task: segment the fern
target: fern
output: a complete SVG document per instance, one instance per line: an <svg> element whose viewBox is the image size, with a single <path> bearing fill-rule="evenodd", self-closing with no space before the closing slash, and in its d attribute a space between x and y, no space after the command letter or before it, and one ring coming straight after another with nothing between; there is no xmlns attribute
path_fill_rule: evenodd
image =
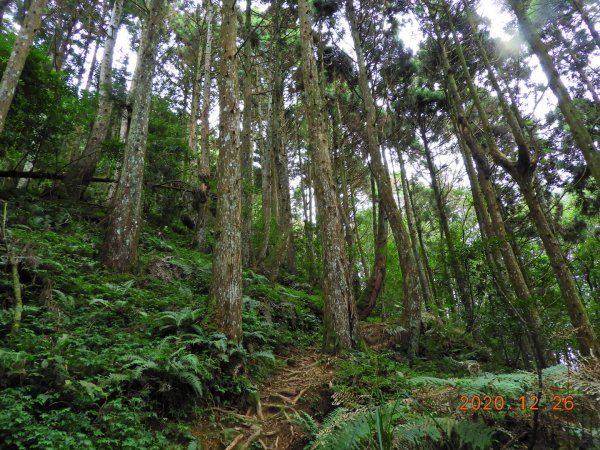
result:
<svg viewBox="0 0 600 450"><path fill-rule="evenodd" d="M180 334L184 332L194 332L198 334L203 334L202 330L196 323L203 314L203 309L194 309L187 307L177 311L167 311L160 314L157 320L157 324L161 333Z"/></svg>
<svg viewBox="0 0 600 450"><path fill-rule="evenodd" d="M165 391L187 387L191 388L197 397L203 397L204 393L203 382L211 379L214 366L212 360L207 358L201 359L196 355L189 353L185 347L175 349L167 343L173 339L163 340L156 353L148 356L134 355L127 355L123 357L125 369L130 369L130 380L143 380L161 386L160 391Z"/></svg>
<svg viewBox="0 0 600 450"><path fill-rule="evenodd" d="M190 276L193 272L193 268L189 265L180 260L176 259L172 257L168 257L163 259L170 264L179 268L185 276Z"/></svg>
<svg viewBox="0 0 600 450"><path fill-rule="evenodd" d="M352 411L346 408L338 408L328 415L324 421L321 429L317 435L312 448L319 449L332 449L349 450L369 448L376 448L380 450L392 450L394 424L400 419L404 417L404 406L396 402L389 402L372 408L363 407Z"/></svg>
<svg viewBox="0 0 600 450"><path fill-rule="evenodd" d="M264 350L260 351L257 351L253 353L250 354L250 358L253 360L264 360L270 363L274 364L275 362L275 357L271 350Z"/></svg>
<svg viewBox="0 0 600 450"><path fill-rule="evenodd" d="M428 376L420 376L418 377L414 377L409 380L409 383L414 386L426 385L443 386L452 386L455 384L451 380L447 379L439 378Z"/></svg>
<svg viewBox="0 0 600 450"><path fill-rule="evenodd" d="M463 395L470 396L477 395L481 396L488 395L493 392L497 393L498 395L517 396L527 389L535 384L535 374L528 372L518 372L506 374L495 374L487 373L476 377L458 378L451 378L447 379L425 376L415 377L408 381L411 385L417 387L425 385L436 386L450 386L454 387Z"/></svg>
<svg viewBox="0 0 600 450"><path fill-rule="evenodd" d="M481 422L461 421L449 417L417 416L412 416L407 422L397 427L395 432L397 445L402 448L408 446L419 449L428 448L439 448L445 446L454 447L453 442L458 439L458 448L481 450L491 447L493 440L494 429L485 425Z"/></svg>
<svg viewBox="0 0 600 450"><path fill-rule="evenodd" d="M303 428L308 436L309 442L312 442L316 437L319 431L319 427L317 423L313 417L304 411L300 411L295 417L293 422Z"/></svg>

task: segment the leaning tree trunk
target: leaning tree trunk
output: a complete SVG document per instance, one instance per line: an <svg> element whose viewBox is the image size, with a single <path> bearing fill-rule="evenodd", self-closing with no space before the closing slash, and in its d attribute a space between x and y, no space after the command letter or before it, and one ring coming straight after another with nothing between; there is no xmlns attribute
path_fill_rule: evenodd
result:
<svg viewBox="0 0 600 450"><path fill-rule="evenodd" d="M553 268L561 290L563 298L578 340L580 350L583 356L592 356L600 359L600 344L589 319L573 276L556 237L550 228L544 212L535 194L531 180L516 180L529 208L530 213L547 255Z"/></svg>
<svg viewBox="0 0 600 450"><path fill-rule="evenodd" d="M359 342L358 320L350 276L347 251L343 234L343 225L340 213L339 199L335 189L327 132L323 128L326 113L320 89L317 69L312 44L313 40L311 22L309 14L309 0L299 0L300 36L302 55L302 70L308 125L309 142L312 153L313 173L319 217L319 225L323 251L324 293L324 337L323 346L325 351L334 353L343 349L356 347Z"/></svg>
<svg viewBox="0 0 600 450"><path fill-rule="evenodd" d="M365 61L357 25L356 16L352 0L347 0L347 16L353 39L359 70L359 84L367 121L368 148L371 159L371 166L396 243L403 279L403 310L402 323L408 332L408 336L404 343L405 347L409 354L415 354L418 349L421 319L421 306L422 300L416 263L411 248L410 238L394 196L389 176L383 165L378 139L375 104L368 82Z"/></svg>
<svg viewBox="0 0 600 450"><path fill-rule="evenodd" d="M600 184L600 152L595 148L593 140L585 125L583 117L573 102L567 89L562 81L546 46L541 39L539 34L534 28L532 24L527 17L521 1L513 0L508 0L516 16L524 36L530 46L532 51L538 56L542 68L548 79L550 87L556 96L558 100L559 107L569 127L574 140L583 154L589 169L599 186Z"/></svg>
<svg viewBox="0 0 600 450"><path fill-rule="evenodd" d="M26 60L30 52L35 37L40 29L42 16L46 10L47 4L47 0L32 0L24 21L17 35L8 61L0 82L0 134L3 130L6 122L6 118L10 107Z"/></svg>
<svg viewBox="0 0 600 450"><path fill-rule="evenodd" d="M517 183L530 211L531 217L543 243L544 248L553 268L566 306L577 335L581 353L585 356L600 357L600 344L590 323L572 274L558 242L555 237L549 225L545 214L535 194L533 183L533 176L536 162L531 162L528 149L519 144L520 139L518 129L513 130L519 149L517 162L511 160L499 150L491 132L491 125L470 74L462 48L457 42L456 50L470 94L479 114L489 151L496 163L502 166ZM452 96L458 98L458 91L453 78L450 73L450 65L444 49L442 49L442 59L445 71L451 82ZM462 120L465 125L467 120Z"/></svg>
<svg viewBox="0 0 600 450"><path fill-rule="evenodd" d="M600 33L596 30L594 20L590 16L588 12L586 11L585 6L581 0L571 0L574 6L582 17L582 19L591 35L596 46L600 49Z"/></svg>
<svg viewBox="0 0 600 450"><path fill-rule="evenodd" d="M525 301L524 316L520 314L507 296L507 300L511 314L516 315L523 320L529 337L536 352L536 361L540 367L546 366L549 359L547 355L548 351L547 343L542 335L542 321L534 304L522 270L517 258L508 240L503 218L497 201L493 184L490 178L491 174L483 150L473 135L463 110L457 85L451 69L445 48L442 44L440 55L448 87L448 98L456 117L457 129L465 143L465 151L471 151L478 166L480 186L486 202L490 220L490 227L486 230L501 241L500 249L503 261L516 296ZM513 167L513 162L501 153L491 135L489 120L478 96L467 66L461 47L457 40L457 51L467 84L470 93L479 113L489 150L495 160L505 168ZM453 32L453 24L449 23ZM467 159L471 155L467 153Z"/></svg>
<svg viewBox="0 0 600 450"><path fill-rule="evenodd" d="M138 64L139 70L136 68L135 88L133 98L133 107L129 132L123 158L120 179L113 198L110 212L107 219L106 228L101 254L101 260L109 268L118 272L130 272L137 261L138 246L141 227L141 214L143 182L148 126L151 102L151 92L161 27L165 13L164 0L152 0L148 16L145 22L140 45Z"/></svg>
<svg viewBox="0 0 600 450"><path fill-rule="evenodd" d="M110 122L113 107L112 90L112 72L114 48L123 10L124 0L118 0L114 3L107 35L104 45L104 52L101 64L98 103L95 120L86 146L80 158L74 161L66 175L64 183L65 191L72 199L80 199L93 177L101 152L101 144L106 138Z"/></svg>
<svg viewBox="0 0 600 450"><path fill-rule="evenodd" d="M242 292L241 203L241 166L239 121L240 120L236 37L237 37L237 13L234 0L223 0L221 35L222 40L219 85L220 120L218 171L218 195L216 225L216 242L213 266L213 285L212 296L215 308L217 325L229 339L240 341L242 332Z"/></svg>

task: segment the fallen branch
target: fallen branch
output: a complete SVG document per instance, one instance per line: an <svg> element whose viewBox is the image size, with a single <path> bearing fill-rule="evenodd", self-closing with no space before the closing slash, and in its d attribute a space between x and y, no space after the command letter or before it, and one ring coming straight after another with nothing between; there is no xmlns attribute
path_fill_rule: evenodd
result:
<svg viewBox="0 0 600 450"><path fill-rule="evenodd" d="M255 418L251 416L237 413L233 411L231 411L216 407L213 407L212 410L220 412L224 414L239 418L250 422L256 422Z"/></svg>
<svg viewBox="0 0 600 450"><path fill-rule="evenodd" d="M248 449L252 442L258 438L259 438L262 432L262 428L259 428L251 435L249 437L240 448L240 450Z"/></svg>
<svg viewBox="0 0 600 450"><path fill-rule="evenodd" d="M37 179L64 180L66 175L63 173L35 172L27 172L11 170L2 170L0 173L0 178L14 178ZM167 189L185 192L193 192L192 188L189 184L178 180L165 183L145 182L146 187ZM118 180L102 177L92 177L91 182L102 183L117 183ZM179 184L179 186L172 185L171 183Z"/></svg>
<svg viewBox="0 0 600 450"><path fill-rule="evenodd" d="M234 450L238 443L244 438L244 434L239 434L226 448L225 450Z"/></svg>

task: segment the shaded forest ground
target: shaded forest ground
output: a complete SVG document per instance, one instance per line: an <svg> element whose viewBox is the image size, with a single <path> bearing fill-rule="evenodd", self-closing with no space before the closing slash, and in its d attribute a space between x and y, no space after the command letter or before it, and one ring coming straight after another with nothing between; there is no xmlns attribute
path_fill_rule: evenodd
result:
<svg viewBox="0 0 600 450"><path fill-rule="evenodd" d="M540 390L537 374L507 368L459 327L426 315L419 356L409 363L392 344L400 331L395 322L362 324L376 348L330 358L319 353L322 299L304 280L289 276L277 285L250 271L244 272L244 340L235 346L203 322L211 276L211 257L189 249L190 232L182 226L146 226L141 239L140 266L135 275L117 275L106 272L97 261L105 211L89 205L79 209L26 197L10 201L8 223L13 247L17 248L24 303L22 330L12 335L12 286L7 261L3 258L2 303L0 310L0 449L73 448L326 448L337 449L444 448L525 448L535 441L534 448L600 448L600 367L593 365L575 371L559 365L544 370L539 413L531 411L529 398ZM503 398L505 410L460 410L461 396ZM573 396L573 409L552 410L554 395ZM527 399L525 412L519 406L521 395Z"/></svg>

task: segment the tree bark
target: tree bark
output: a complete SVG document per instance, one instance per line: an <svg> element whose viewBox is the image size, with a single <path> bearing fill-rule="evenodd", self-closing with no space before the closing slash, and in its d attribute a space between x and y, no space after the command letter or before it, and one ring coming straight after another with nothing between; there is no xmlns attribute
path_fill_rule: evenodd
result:
<svg viewBox="0 0 600 450"><path fill-rule="evenodd" d="M366 320L369 316L375 307L380 293L383 287L386 273L387 259L388 227L388 222L383 207L383 203L380 199L378 202L378 211L377 238L375 244L375 255L373 267L370 277L358 303L359 305L359 320Z"/></svg>
<svg viewBox="0 0 600 450"><path fill-rule="evenodd" d="M260 162L261 164L261 184L262 202L261 206L262 212L262 234L259 249L255 263L257 267L261 266L267 257L270 242L273 208L273 204L276 200L274 193L273 180L273 170L272 166L274 141L279 130L276 130L270 122L267 129L267 139L262 149ZM272 121L273 115L273 93L269 94L268 113L269 120Z"/></svg>
<svg viewBox="0 0 600 450"><path fill-rule="evenodd" d="M200 103L200 96L202 89L202 82L204 75L204 50L205 46L200 34L197 38L198 43L196 51L196 60L194 70L194 80L192 84L192 93L190 115L188 143L192 156L192 171L197 166L199 159L197 155L197 150L198 133L197 133L199 114L198 114ZM205 22L208 28L208 19L213 20L210 16L213 10L209 5L209 11L206 11ZM198 6L196 15L199 15L200 6ZM195 173L191 176L195 177Z"/></svg>
<svg viewBox="0 0 600 450"><path fill-rule="evenodd" d="M275 201L277 205L277 233L276 244L273 250L268 269L269 276L273 281L277 278L281 266L286 259L292 242L291 203L289 190L288 157L283 141L284 126L283 122L284 104L284 87L283 83L284 75L284 69L279 62L281 58L279 36L280 20L277 16L273 38L275 41L273 46L274 52L274 64L272 68L272 105L270 127L271 127L272 143L271 155L273 159L273 170L276 182L276 196Z"/></svg>
<svg viewBox="0 0 600 450"><path fill-rule="evenodd" d="M347 0L346 11L357 57L359 72L359 84L366 115L367 126L368 148L371 161L371 166L396 244L403 278L403 304L402 323L408 334L403 343L407 352L412 356L417 353L420 331L422 298L419 283L416 263L411 249L410 238L395 200L389 176L383 165L379 144L374 100L368 82L366 70L366 65L356 21L356 15L352 0Z"/></svg>
<svg viewBox="0 0 600 450"><path fill-rule="evenodd" d="M239 341L242 335L242 263L241 232L241 164L239 124L240 120L237 51L236 41L237 35L237 21L236 0L223 0L222 6L221 45L221 56L219 74L219 97L220 113L219 136L218 181L218 194L216 225L216 241L213 266L213 286L211 295L216 308L216 321L218 326L230 340Z"/></svg>
<svg viewBox="0 0 600 450"><path fill-rule="evenodd" d="M209 190L210 166L209 154L210 148L209 136L210 132L209 116L210 106L210 90L212 82L211 70L212 64L212 48L213 30L212 28L215 10L211 0L207 0L205 3L207 11L206 21L207 27L204 57L202 101L201 120L201 151L198 166L198 178L200 195L196 204L196 217L194 233L192 244L199 250L205 252L210 251L207 240L208 226L211 219Z"/></svg>
<svg viewBox="0 0 600 450"><path fill-rule="evenodd" d="M411 206L408 181L402 153L397 149L401 173L401 181L405 207L406 211L408 228L411 238L412 248L417 266L425 304L427 307L431 307L435 303L435 299L430 282L427 276L423 262L423 256L419 250L419 243L416 228L414 214L413 210Z"/></svg>
<svg viewBox="0 0 600 450"><path fill-rule="evenodd" d="M245 44L243 50L244 71L243 86L243 129L241 138L242 158L242 260L245 267L251 266L253 258L251 241L252 235L252 224L254 175L253 160L254 152L252 138L252 130L254 119L253 85L255 78L255 70L253 60L254 45L252 37L252 25L251 21L252 15L251 0L246 0L245 23Z"/></svg>
<svg viewBox="0 0 600 450"><path fill-rule="evenodd" d="M452 235L450 229L445 203L442 197L442 193L437 176L437 171L429 145L429 141L424 126L419 126L420 135L423 143L426 162L430 175L433 193L438 212L440 225L443 237L445 242L452 271L457 284L459 299L464 309L464 318L468 332L472 332L475 326L474 307L471 300L467 278L463 268L458 259Z"/></svg>
<svg viewBox="0 0 600 450"><path fill-rule="evenodd" d="M589 15L585 8L584 3L580 0L571 0L576 9L579 13L581 15L582 19L591 35L595 44L600 51L600 33L596 30L594 21Z"/></svg>
<svg viewBox="0 0 600 450"><path fill-rule="evenodd" d="M7 115L10 107L24 66L33 44L33 41L40 29L42 16L45 12L47 7L47 0L32 0L24 21L16 37L11 53L0 82L0 134L4 129Z"/></svg>
<svg viewBox="0 0 600 450"><path fill-rule="evenodd" d="M543 42L526 15L521 1L513 0L509 0L512 9L516 16L524 36L533 51L538 57L543 70L547 77L550 87L558 99L559 107L569 127L574 140L583 154L589 169L596 180L597 184L600 185L600 152L595 148L593 140L585 125L583 117L574 104L567 89L562 81L549 53L547 47Z"/></svg>
<svg viewBox="0 0 600 450"><path fill-rule="evenodd" d="M104 52L101 64L98 103L95 120L85 148L81 156L70 167L66 175L64 183L65 191L69 197L76 200L80 199L94 174L102 149L101 144L106 138L110 122L113 107L112 90L112 72L114 48L123 10L124 0L116 0L113 7L107 35L104 45Z"/></svg>
<svg viewBox="0 0 600 450"><path fill-rule="evenodd" d="M319 216L319 225L323 251L324 293L324 336L323 347L326 352L335 353L343 349L356 347L359 343L358 317L349 272L347 251L343 235L343 226L340 213L339 199L335 189L327 133L322 129L326 113L320 91L318 74L312 44L313 40L311 22L309 14L309 0L299 0L300 36L302 55L302 71L308 124L310 148L313 153L312 162Z"/></svg>
<svg viewBox="0 0 600 450"><path fill-rule="evenodd" d="M110 212L107 219L105 234L101 252L101 260L108 268L117 272L130 272L136 263L141 223L141 214L143 182L148 126L151 103L152 81L153 79L161 27L165 13L164 0L152 0L147 18L143 29L135 80L135 88L133 92L133 107L130 128L124 153L120 179L113 198Z"/></svg>
<svg viewBox="0 0 600 450"><path fill-rule="evenodd" d="M581 353L585 356L591 356L600 357L600 344L591 325L570 270L558 243L549 225L544 212L535 194L533 180L536 161L531 162L528 148L519 148L519 159L515 162L511 160L499 150L491 132L491 126L486 112L482 105L472 79L460 44L456 40L457 44L456 48L459 59L471 97L478 111L490 153L496 163L502 166L517 183L530 211L530 214L555 273L566 306L577 335ZM458 90L450 72L450 66L444 49L442 49L442 60L446 74L450 79L450 86L453 91L452 96L457 98ZM515 137L519 146L518 130L514 129ZM462 125L466 124L466 120L462 119Z"/></svg>

